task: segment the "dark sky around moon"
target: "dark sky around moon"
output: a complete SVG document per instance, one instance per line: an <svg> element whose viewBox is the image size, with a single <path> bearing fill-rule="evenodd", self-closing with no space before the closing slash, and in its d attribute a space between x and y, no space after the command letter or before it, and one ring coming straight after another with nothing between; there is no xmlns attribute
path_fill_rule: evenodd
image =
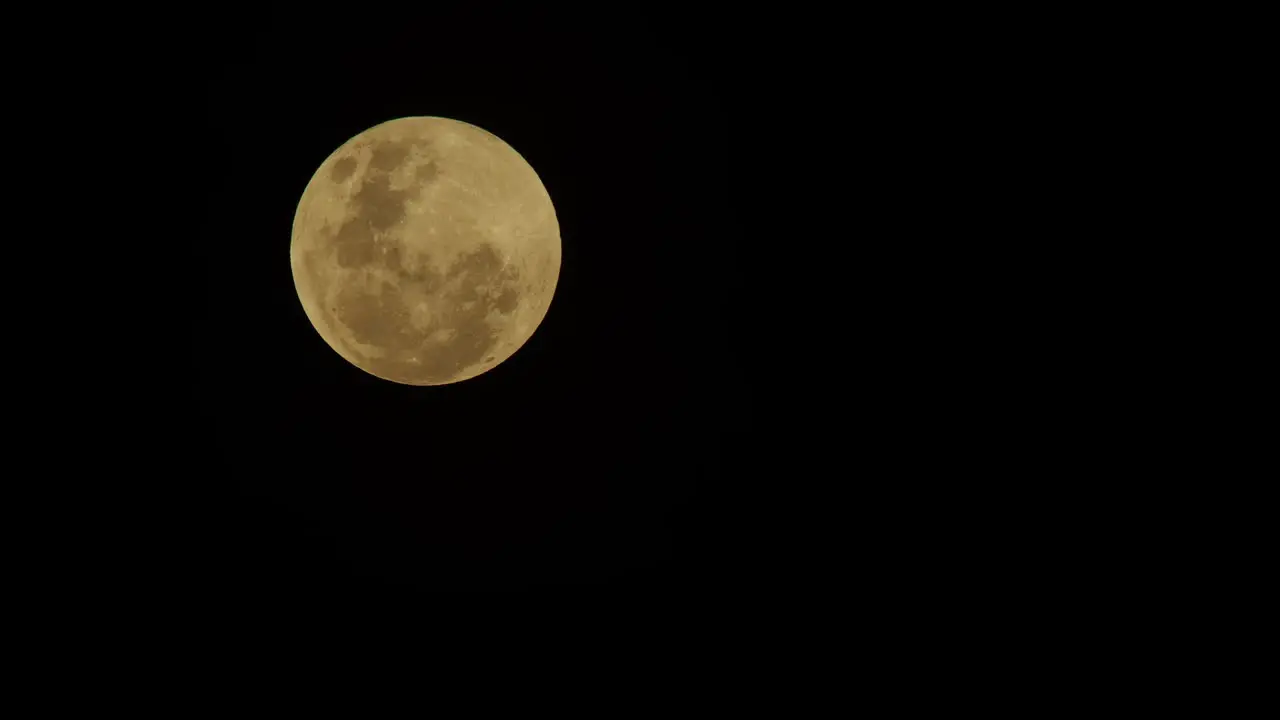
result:
<svg viewBox="0 0 1280 720"><path fill-rule="evenodd" d="M119 9L21 24L34 54L15 44L13 171L26 191L15 210L42 223L80 221L92 226L66 244L60 227L9 245L50 247L50 263L13 262L15 282L34 287L14 302L13 320L75 345L66 352L20 336L12 393L23 396L38 365L63 364L23 427L49 431L37 466L75 459L74 476L114 490L119 479L158 479L171 490L129 505L143 521L98 511L110 530L73 543L78 556L113 534L164 517L166 527L139 532L138 553L100 553L111 572L134 559L166 589L177 572L189 573L212 606L292 608L321 599L576 582L680 587L713 585L737 567L797 557L781 552L786 487L832 471L808 467L775 426L796 424L804 444L892 450L880 467L856 467L852 484L903 494L897 507L865 500L848 512L875 554L909 535L923 548L936 538L918 530L921 506L940 515L962 491L950 479L911 477L921 462L955 455L919 442L972 406L934 402L937 377L957 382L985 338L972 332L965 282L992 277L978 292L1002 294L1005 270L1032 284L1057 260L1027 262L1034 241L980 239L976 260L958 234L1061 220L1038 203L1079 194L1043 188L1034 168L1055 174L1065 151L1107 137L1115 108L1095 97L1096 81L1124 96L1126 81L1105 52L1077 76L1077 26L1045 22L1017 36L1042 54L1010 46L1000 24L913 9L842 17L765 8L662 13L638 4L508 13L486 6L466 15L432 4L412 13L363 5L273 14L222 7L167 14ZM367 377L317 348L288 276L289 221L310 172L340 142L385 119L423 113L458 118L489 129L521 150L549 189L560 218L565 253L554 306L534 340L498 372L463 385L414 394ZM766 413L755 398L774 388L816 407ZM849 436L838 413L861 414L889 443ZM764 512L743 512L743 485L763 485ZM115 579L67 594L76 601L124 589ZM853 357L841 358L832 326L852 329ZM830 443L806 423L827 423L843 436ZM62 530L53 522L30 537L39 546ZM840 397L841 377L861 383L854 397ZM63 276L74 268L94 277L94 287ZM769 423L768 435L743 441L755 423ZM891 562L904 576L921 574L919 564ZM811 375L822 376L814 393L796 390ZM790 516L808 526L813 501ZM1016 267L994 260L1008 242ZM141 410L148 386L157 389L155 407ZM56 513L81 497L64 492ZM63 576L66 565L36 561ZM938 533L939 546L964 534Z"/></svg>
<svg viewBox="0 0 1280 720"><path fill-rule="evenodd" d="M699 31L602 18L594 31L554 15L484 19L442 12L368 23L305 21L300 26L264 19L230 35L207 70L206 154L217 159L209 198L209 242L221 249L206 259L202 310L211 339L201 362L201 402L210 444L207 460L225 480L215 497L228 519L208 567L228 597L256 590L277 595L508 588L565 584L707 582L726 541L720 490L735 471L748 405L741 355L751 343L730 326L744 309L734 236L743 221L732 197L744 154L769 151L765 137L744 146L717 79L726 67ZM375 123L412 114L451 117L484 127L517 148L538 173L555 203L563 244L562 272L552 308L533 338L498 370L453 387L413 388L382 382L354 368L321 345L297 301L289 271L290 221L308 177L333 148Z"/></svg>

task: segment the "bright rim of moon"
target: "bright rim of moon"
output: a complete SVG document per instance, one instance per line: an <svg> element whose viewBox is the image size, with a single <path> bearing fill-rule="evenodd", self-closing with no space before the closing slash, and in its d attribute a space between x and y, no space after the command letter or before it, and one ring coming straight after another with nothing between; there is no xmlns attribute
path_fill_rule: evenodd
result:
<svg viewBox="0 0 1280 720"><path fill-rule="evenodd" d="M559 227L549 195L533 169L513 148L489 132L464 122L438 117L408 117L385 122L356 135L331 154L313 175L300 200L292 227L291 258L294 282L306 315L328 345L351 364L379 378L411 385L441 385L465 380L486 372L510 357L529 339L547 313L557 283L561 259Z"/></svg>

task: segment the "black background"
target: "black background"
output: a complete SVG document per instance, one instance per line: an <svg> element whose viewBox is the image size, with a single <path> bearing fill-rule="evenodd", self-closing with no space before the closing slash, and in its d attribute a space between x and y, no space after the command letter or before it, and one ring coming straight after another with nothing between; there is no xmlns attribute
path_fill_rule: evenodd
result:
<svg viewBox="0 0 1280 720"><path fill-rule="evenodd" d="M1040 241L1031 219L1007 212L1011 199L1046 195L1037 175L1016 170L1039 160L1076 130L1041 127L1065 101L1033 61L948 17L912 9L894 21L717 17L641 16L626 10L404 13L351 7L297 14L120 18L118 9L100 11L102 22L50 23L48 49L73 45L81 62L40 64L18 43L13 86L31 93L11 114L27 128L13 142L28 193L15 208L31 218L40 195L52 201L37 243L61 257L47 266L14 264L10 282L39 284L13 304L13 322L39 310L57 312L44 331L73 345L62 353L22 332L9 402L31 393L42 413L12 413L19 430L48 430L55 443L19 442L53 501L49 520L14 501L40 528L17 551L54 576L75 575L76 565L43 560L43 541L107 570L65 596L82 607L115 592L154 601L187 575L198 582L192 598L296 605L316 599L547 586L711 587L785 566L789 578L833 579L905 607L920 579L934 586L914 597L926 618L959 595L986 599L973 567L1012 546L1038 565L1035 543L1006 530L1010 493L988 474L1057 462L1058 450L1029 457L1020 435L1049 435L1034 416L1053 373L1019 387L1015 412L984 396L1036 347L1023 341L1039 307L1002 287L1010 276L1034 283L1062 258L1024 255ZM343 140L393 116L446 114L495 131L532 162L557 204L565 257L551 313L527 346L496 370L455 387L404 389L354 370L323 344L300 311L287 264L291 216L311 172ZM1042 528L1066 494L1038 505L1019 475L1012 516ZM798 402L756 411L760 388L781 389ZM78 478L95 491L85 524L74 511ZM66 363L41 394L30 365ZM1014 239L969 241L1003 222L1019 228ZM1018 346L1005 353L973 329L983 326ZM992 411L1021 428L1011 434L982 421ZM67 203L66 173L91 180ZM1049 102L1028 105L1026 87L1048 87ZM1073 35L1047 53L1071 63ZM743 438L767 415L767 443ZM54 119L67 127L51 144L40 130ZM135 479L160 481L135 498L125 491ZM145 593L130 593L128 568L138 567ZM1056 227L1072 212L1057 210L1034 218ZM1001 309L972 308L974 287ZM89 224L77 237L62 226L71 219ZM74 156L50 163L49 150L67 148ZM974 527L991 545L973 552ZM967 62L977 46L992 63ZM1003 306L1028 314L1006 322ZM66 276L79 269L99 286ZM17 37L41 30L15 23Z"/></svg>
<svg viewBox="0 0 1280 720"><path fill-rule="evenodd" d="M733 200L743 133L736 132L730 102L734 63L730 46L702 25L605 14L476 13L436 10L389 17L355 14L302 21L284 15L218 19L220 31L201 53L201 165L206 168L198 302L203 317L192 340L198 371L192 471L202 477L201 551L191 567L209 592L245 598L521 589L575 585L704 586L724 581L739 562L730 488L743 465L741 436L750 421L749 393L731 315L752 312L739 298L742 209ZM445 116L478 125L507 141L535 168L555 203L564 249L559 281L549 314L531 340L508 361L476 379L450 386L413 388L379 380L346 363L323 342L302 311L292 282L288 245L295 207L314 169L347 138L388 119L417 115Z"/></svg>

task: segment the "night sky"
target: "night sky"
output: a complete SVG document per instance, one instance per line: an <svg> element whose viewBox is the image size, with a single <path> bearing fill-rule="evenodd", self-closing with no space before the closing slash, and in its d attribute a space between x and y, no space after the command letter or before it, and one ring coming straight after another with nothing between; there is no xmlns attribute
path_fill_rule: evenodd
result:
<svg viewBox="0 0 1280 720"><path fill-rule="evenodd" d="M726 577L743 523L732 515L731 489L743 466L740 438L751 416L735 316L745 313L736 240L744 221L731 199L743 145L727 100L730 67L711 31L623 17L441 12L367 18L346 10L343 15L298 22L277 17L233 18L203 56L208 180L197 364L201 474L208 477L208 514L194 571L213 593L235 600L580 586L707 587ZM556 206L564 251L559 281L549 313L529 342L498 368L462 384L415 388L379 380L347 363L325 344L306 318L293 286L288 250L295 207L312 173L333 150L359 132L391 118L438 115L476 124L507 141L535 168Z"/></svg>

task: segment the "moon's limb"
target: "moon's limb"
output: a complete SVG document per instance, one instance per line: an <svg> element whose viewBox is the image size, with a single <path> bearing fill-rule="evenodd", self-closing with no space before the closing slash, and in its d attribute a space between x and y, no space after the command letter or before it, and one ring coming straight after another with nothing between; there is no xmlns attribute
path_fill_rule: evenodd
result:
<svg viewBox="0 0 1280 720"><path fill-rule="evenodd" d="M446 384L474 377L501 363L526 342L545 316L557 282L560 260L559 230L551 200L532 168L506 143L477 127L444 118L403 118L378 125L348 141L323 163L307 185L295 216L291 254L296 287L307 316L327 343L352 364L383 379L414 385Z"/></svg>

